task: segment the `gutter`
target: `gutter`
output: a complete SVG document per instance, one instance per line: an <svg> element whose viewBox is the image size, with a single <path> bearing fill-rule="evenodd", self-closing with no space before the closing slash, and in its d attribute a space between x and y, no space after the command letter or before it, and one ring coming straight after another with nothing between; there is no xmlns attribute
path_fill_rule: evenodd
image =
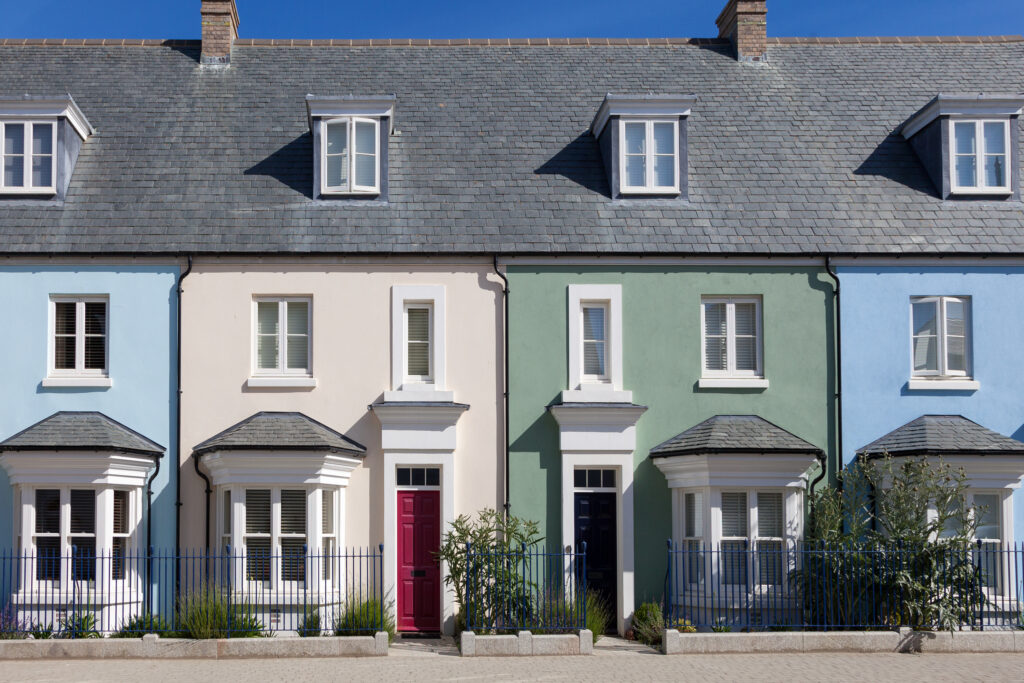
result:
<svg viewBox="0 0 1024 683"><path fill-rule="evenodd" d="M503 282L503 306L504 312L503 339L503 358L504 362L503 385L504 431L503 435L504 457L504 498L503 507L506 518L510 515L510 484L509 480L510 464L510 427L509 392L508 388L509 380L509 314L508 301L509 289L507 277L499 270L497 253L493 258L495 272Z"/></svg>

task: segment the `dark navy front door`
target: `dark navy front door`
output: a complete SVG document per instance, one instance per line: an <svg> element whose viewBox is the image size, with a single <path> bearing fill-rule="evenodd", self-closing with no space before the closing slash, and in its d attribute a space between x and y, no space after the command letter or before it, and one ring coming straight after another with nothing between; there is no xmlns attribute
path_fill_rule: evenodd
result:
<svg viewBox="0 0 1024 683"><path fill-rule="evenodd" d="M586 542L586 554L587 586L600 594L614 613L617 609L617 563L616 494L612 492L575 492L574 496L575 534L578 550L582 542Z"/></svg>

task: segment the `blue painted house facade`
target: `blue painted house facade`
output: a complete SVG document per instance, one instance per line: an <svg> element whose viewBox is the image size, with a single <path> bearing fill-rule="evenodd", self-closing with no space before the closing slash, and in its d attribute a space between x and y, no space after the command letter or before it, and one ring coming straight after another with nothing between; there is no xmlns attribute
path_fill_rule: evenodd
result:
<svg viewBox="0 0 1024 683"><path fill-rule="evenodd" d="M1024 264L1007 259L990 262L963 260L948 265L918 260L902 265L879 261L863 265L852 261L836 269L842 283L841 330L842 350L843 462L848 465L865 447L906 426L917 434L899 448L911 448L964 464L974 496L988 496L978 501L993 509L991 532L1007 543L1024 541L1024 497L1019 489L1019 473L1004 475L991 471L1020 457L1005 453L986 453L969 439L949 438L936 450L927 432L935 433L954 423L976 436L983 434L966 420L994 434L1020 441L1024 436L1024 413L1020 385L1024 372L1024 359L1018 351L1024 332ZM989 434L980 437L987 442L996 437ZM885 450L899 455L891 443Z"/></svg>

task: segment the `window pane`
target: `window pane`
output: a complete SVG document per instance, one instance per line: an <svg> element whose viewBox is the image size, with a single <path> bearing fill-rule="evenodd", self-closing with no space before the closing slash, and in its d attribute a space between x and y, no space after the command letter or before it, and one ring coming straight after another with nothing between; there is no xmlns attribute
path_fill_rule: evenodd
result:
<svg viewBox="0 0 1024 683"><path fill-rule="evenodd" d="M407 372L410 377L429 377L430 371L429 344L421 342L410 341L407 345Z"/></svg>
<svg viewBox="0 0 1024 683"><path fill-rule="evenodd" d="M605 341L605 316L606 310L602 307L586 306L583 309L583 339L588 340Z"/></svg>
<svg viewBox="0 0 1024 683"><path fill-rule="evenodd" d="M758 517L758 537L781 537L783 533L783 506L781 493L757 493Z"/></svg>
<svg viewBox="0 0 1024 683"><path fill-rule="evenodd" d="M85 330L86 334L106 334L106 302L87 302L85 305Z"/></svg>
<svg viewBox="0 0 1024 683"><path fill-rule="evenodd" d="M35 493L36 518L35 523L35 533L60 533L60 491L55 489L38 489Z"/></svg>
<svg viewBox="0 0 1024 683"><path fill-rule="evenodd" d="M596 341L588 341L584 343L584 375L604 376L606 374L605 353L605 343Z"/></svg>
<svg viewBox="0 0 1024 683"><path fill-rule="evenodd" d="M965 331L965 306L962 301L952 300L946 300L945 304L947 333L953 335L964 335Z"/></svg>
<svg viewBox="0 0 1024 683"><path fill-rule="evenodd" d="M76 363L76 351L75 338L72 336L59 336L55 338L55 356L54 361L55 369L75 369Z"/></svg>
<svg viewBox="0 0 1024 683"><path fill-rule="evenodd" d="M654 159L654 175L655 185L659 187L673 187L675 184L675 157L671 156L656 156Z"/></svg>
<svg viewBox="0 0 1024 683"><path fill-rule="evenodd" d="M113 533L118 534L125 534L129 533L129 492L122 490L115 490L113 493L114 497L113 502Z"/></svg>
<svg viewBox="0 0 1024 683"><path fill-rule="evenodd" d="M746 537L748 532L747 513L747 496L745 492L722 492L722 535L726 537Z"/></svg>
<svg viewBox="0 0 1024 683"><path fill-rule="evenodd" d="M960 122L955 124L955 142L956 154L974 155L975 151L975 126L974 122Z"/></svg>
<svg viewBox="0 0 1024 683"><path fill-rule="evenodd" d="M96 492L92 490L71 490L70 495L71 510L70 533L85 533L90 534L95 533Z"/></svg>
<svg viewBox="0 0 1024 683"><path fill-rule="evenodd" d="M125 560L127 556L127 538L123 537L117 537L112 540L111 563L111 578L114 580L123 580L125 577Z"/></svg>
<svg viewBox="0 0 1024 683"><path fill-rule="evenodd" d="M355 138L356 142L356 152L359 154L367 154L371 155L375 154L376 148L376 125L369 122L357 122Z"/></svg>
<svg viewBox="0 0 1024 683"><path fill-rule="evenodd" d="M32 160L32 185L35 187L47 187L52 185L52 156L34 156Z"/></svg>
<svg viewBox="0 0 1024 683"><path fill-rule="evenodd" d="M602 470L602 486L606 488L613 488L616 486L615 479L615 470L610 469Z"/></svg>
<svg viewBox="0 0 1024 683"><path fill-rule="evenodd" d="M347 152L347 140L348 126L347 122L327 124L327 154L341 154Z"/></svg>
<svg viewBox="0 0 1024 683"><path fill-rule="evenodd" d="M975 156L956 156L956 163L957 184L962 187L971 187L975 186L976 182L975 178L976 160Z"/></svg>
<svg viewBox="0 0 1024 683"><path fill-rule="evenodd" d="M625 133L624 150L627 155L637 154L645 154L646 148L646 137L645 124L641 122L625 123Z"/></svg>
<svg viewBox="0 0 1024 683"><path fill-rule="evenodd" d="M726 303L704 303L705 334L710 335L726 335Z"/></svg>
<svg viewBox="0 0 1024 683"><path fill-rule="evenodd" d="M985 155L985 184L989 187L1003 187L1006 185L1005 174L1005 157L1001 155Z"/></svg>
<svg viewBox="0 0 1024 683"><path fill-rule="evenodd" d="M719 370L723 371L727 369L727 341L725 337L708 337L705 341L705 368L708 370Z"/></svg>
<svg viewBox="0 0 1024 683"><path fill-rule="evenodd" d="M4 126L5 134L4 139L4 153L8 155L14 154L17 155L24 154L24 135L25 133L24 124L8 124Z"/></svg>
<svg viewBox="0 0 1024 683"><path fill-rule="evenodd" d="M230 490L224 492L223 499L223 532L227 539L227 543L231 542L233 511L231 492Z"/></svg>
<svg viewBox="0 0 1024 683"><path fill-rule="evenodd" d="M287 358L287 368L299 370L308 368L308 351L309 341L307 336L303 335L288 335Z"/></svg>
<svg viewBox="0 0 1024 683"><path fill-rule="evenodd" d="M73 302L55 302L55 334L75 334L76 304Z"/></svg>
<svg viewBox="0 0 1024 683"><path fill-rule="evenodd" d="M72 579L80 581L91 581L95 580L96 556L96 537L78 537L72 539Z"/></svg>
<svg viewBox="0 0 1024 683"><path fill-rule="evenodd" d="M686 493L684 499L684 536L688 538L694 538L701 537L703 529L702 522L703 507L702 506L702 494L698 493Z"/></svg>
<svg viewBox="0 0 1024 683"><path fill-rule="evenodd" d="M425 472L423 468L412 468L411 473L412 477L411 481L413 486L421 486L425 485Z"/></svg>
<svg viewBox="0 0 1024 683"><path fill-rule="evenodd" d="M258 348L257 352L259 369L273 369L277 368L278 348L279 342L277 336L269 336L261 335L258 339Z"/></svg>
<svg viewBox="0 0 1024 683"><path fill-rule="evenodd" d="M306 550L306 539L290 538L282 538L281 543L281 580L286 581L303 581L305 576Z"/></svg>
<svg viewBox="0 0 1024 683"><path fill-rule="evenodd" d="M913 346L913 362L915 371L938 371L937 350L937 319L937 302L920 302L912 304Z"/></svg>
<svg viewBox="0 0 1024 683"><path fill-rule="evenodd" d="M759 585L777 586L782 584L783 545L781 541L758 541L757 548L758 570L758 581Z"/></svg>
<svg viewBox="0 0 1024 683"><path fill-rule="evenodd" d="M371 155L363 155L361 154L356 156L355 181L356 185L367 187L376 187L376 166L375 157Z"/></svg>
<svg viewBox="0 0 1024 683"><path fill-rule="evenodd" d="M1005 125L1001 122L984 122L985 154L1004 154L1006 146L1005 143Z"/></svg>
<svg viewBox="0 0 1024 683"><path fill-rule="evenodd" d="M574 472L574 486L576 487L585 488L587 479L586 470L580 469L575 469Z"/></svg>
<svg viewBox="0 0 1024 683"><path fill-rule="evenodd" d="M625 179L627 187L643 187L646 185L645 164L645 158L642 156L630 156L626 158L626 177Z"/></svg>
<svg viewBox="0 0 1024 683"><path fill-rule="evenodd" d="M735 322L737 335L752 335L756 334L757 321L756 320L756 305L753 303L735 303Z"/></svg>
<svg viewBox="0 0 1024 683"><path fill-rule="evenodd" d="M281 533L290 534L306 534L306 513L307 495L305 490L281 490Z"/></svg>
<svg viewBox="0 0 1024 683"><path fill-rule="evenodd" d="M60 541L59 537L44 537L35 539L37 560L36 575L37 580L59 581L61 576Z"/></svg>
<svg viewBox="0 0 1024 683"><path fill-rule="evenodd" d="M274 301L258 302L258 325L257 330L259 334L272 334L276 335L278 332L278 302Z"/></svg>
<svg viewBox="0 0 1024 683"><path fill-rule="evenodd" d="M666 154L675 154L674 143L674 124L667 122L653 123L654 148L655 154L661 155Z"/></svg>
<svg viewBox="0 0 1024 683"><path fill-rule="evenodd" d="M407 486L411 484L411 474L409 468L397 468L396 475L396 481L397 485L402 486Z"/></svg>
<svg viewBox="0 0 1024 683"><path fill-rule="evenodd" d="M326 489L322 491L322 532L325 534L334 534L335 503L335 496L333 490Z"/></svg>
<svg viewBox="0 0 1024 683"><path fill-rule="evenodd" d="M601 470L597 469L588 470L588 486L594 488L600 488L602 484Z"/></svg>
<svg viewBox="0 0 1024 683"><path fill-rule="evenodd" d="M34 155L47 155L52 154L52 124L47 124L35 123L32 128L33 134L33 148L32 150ZM986 139L988 139L988 131L986 127Z"/></svg>
<svg viewBox="0 0 1024 683"><path fill-rule="evenodd" d="M270 581L270 538L246 538L246 576L248 581Z"/></svg>
<svg viewBox="0 0 1024 683"><path fill-rule="evenodd" d="M347 156L343 155L328 156L327 161L327 172L326 184L330 187L342 187L347 186Z"/></svg>
<svg viewBox="0 0 1024 683"><path fill-rule="evenodd" d="M947 361L947 366L948 370L953 371L966 372L966 360L965 337L959 337L949 336L946 341Z"/></svg>
<svg viewBox="0 0 1024 683"><path fill-rule="evenodd" d="M103 336L85 337L85 361L84 365L85 369L101 370L105 369L106 363L106 338Z"/></svg>
<svg viewBox="0 0 1024 683"><path fill-rule="evenodd" d="M745 585L747 581L747 553L745 549L745 543L741 541L723 541L720 545L722 579L723 583L730 585Z"/></svg>
<svg viewBox="0 0 1024 683"><path fill-rule="evenodd" d="M286 304L287 312L287 332L290 334L306 334L308 330L308 312L309 306L308 302L297 302L293 301Z"/></svg>
<svg viewBox="0 0 1024 683"><path fill-rule="evenodd" d="M1000 539L1000 511L999 496L990 494L974 495L974 501L978 522L975 534L978 539Z"/></svg>
<svg viewBox="0 0 1024 683"><path fill-rule="evenodd" d="M270 490L264 489L247 489L245 493L246 521L246 533L262 533L269 534L271 530L270 517L271 511Z"/></svg>
<svg viewBox="0 0 1024 683"><path fill-rule="evenodd" d="M428 468L426 471L426 485L431 486L439 486L439 480L440 470L437 468Z"/></svg>
<svg viewBox="0 0 1024 683"><path fill-rule="evenodd" d="M737 337L735 341L736 359L736 370L745 371L757 371L757 340L753 337Z"/></svg>
<svg viewBox="0 0 1024 683"><path fill-rule="evenodd" d="M4 185L8 187L20 187L24 186L24 157L20 156L4 156Z"/></svg>
<svg viewBox="0 0 1024 683"><path fill-rule="evenodd" d="M417 308L409 307L406 312L407 318L407 336L410 341L429 341L429 325L430 313L429 309L417 307Z"/></svg>

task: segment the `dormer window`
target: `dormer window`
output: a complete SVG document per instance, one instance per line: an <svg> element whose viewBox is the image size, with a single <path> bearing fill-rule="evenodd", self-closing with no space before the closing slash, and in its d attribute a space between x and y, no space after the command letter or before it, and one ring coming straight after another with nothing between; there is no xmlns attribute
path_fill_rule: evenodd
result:
<svg viewBox="0 0 1024 683"><path fill-rule="evenodd" d="M72 171L82 144L93 131L87 120L69 95L51 97L27 96L16 98L0 98L0 196L6 196L4 201L23 197L52 197L62 199L69 185Z"/></svg>
<svg viewBox="0 0 1024 683"><path fill-rule="evenodd" d="M388 141L393 128L395 101L394 95L359 97L355 96L327 97L308 95L306 99L314 152L314 198L370 200L387 200Z"/></svg>
<svg viewBox="0 0 1024 683"><path fill-rule="evenodd" d="M675 194L679 192L678 177L678 120L640 120L620 119L620 165L621 193L626 194Z"/></svg>
<svg viewBox="0 0 1024 683"><path fill-rule="evenodd" d="M57 143L56 120L44 121L6 120L0 122L0 155L3 171L0 177L0 191L5 193L44 194L51 194L55 193L54 152Z"/></svg>
<svg viewBox="0 0 1024 683"><path fill-rule="evenodd" d="M691 95L621 95L607 94L592 123L591 130L599 145L608 177L612 199L686 198L687 176L686 122L695 97Z"/></svg>
<svg viewBox="0 0 1024 683"><path fill-rule="evenodd" d="M900 132L914 150L943 199L970 198L1019 198L1019 173L1016 157L1018 119L1024 107L1024 95L950 95L940 94L904 123Z"/></svg>
<svg viewBox="0 0 1024 683"><path fill-rule="evenodd" d="M1009 137L1009 120L953 120L953 148L950 155L952 166L951 174L953 191L960 193L978 192L982 193L1009 192L1009 149L1007 143Z"/></svg>
<svg viewBox="0 0 1024 683"><path fill-rule="evenodd" d="M326 135L322 137L323 142L322 193L379 193L379 120L364 118L340 118L325 122Z"/></svg>

